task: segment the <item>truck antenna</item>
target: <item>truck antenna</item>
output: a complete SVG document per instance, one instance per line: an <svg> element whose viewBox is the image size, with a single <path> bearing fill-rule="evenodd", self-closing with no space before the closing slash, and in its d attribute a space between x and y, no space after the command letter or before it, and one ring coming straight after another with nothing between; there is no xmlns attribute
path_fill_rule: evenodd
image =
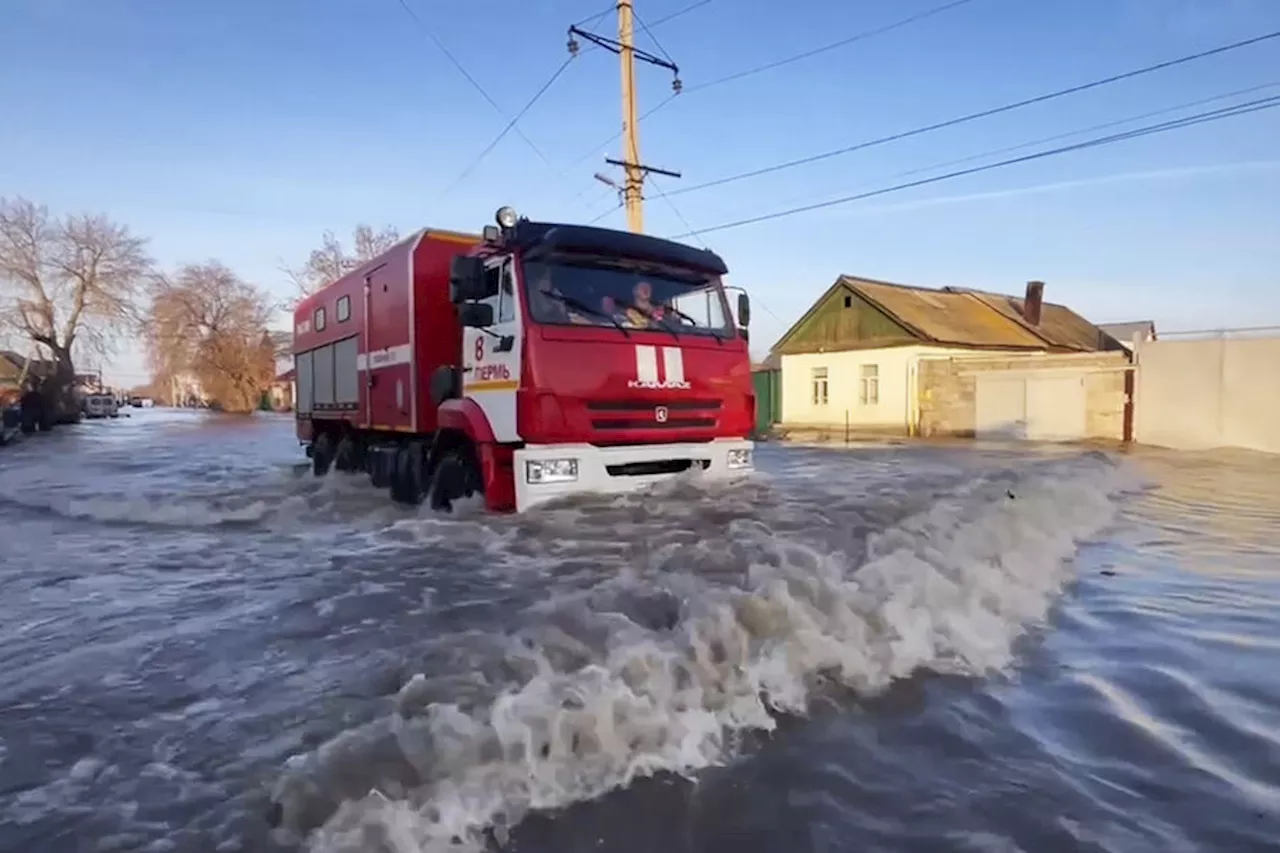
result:
<svg viewBox="0 0 1280 853"><path fill-rule="evenodd" d="M644 62L671 70L673 74L672 88L677 95L682 89L678 66L672 61L661 58L636 47L634 43L634 0L617 0L619 38L615 40L573 26L569 28L568 51L575 56L579 51L578 36L620 56L621 76L623 131L623 156L621 160L606 158L606 162L623 168L625 177L621 193L626 208L629 231L643 233L643 186L646 175L652 173L678 178L680 173L642 164L639 151L638 124L633 62L637 58Z"/></svg>

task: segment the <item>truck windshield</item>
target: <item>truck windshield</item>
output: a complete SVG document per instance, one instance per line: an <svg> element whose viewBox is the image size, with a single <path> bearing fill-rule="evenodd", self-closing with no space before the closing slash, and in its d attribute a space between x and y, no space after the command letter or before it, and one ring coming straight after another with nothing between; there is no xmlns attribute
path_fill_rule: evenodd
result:
<svg viewBox="0 0 1280 853"><path fill-rule="evenodd" d="M592 263L546 262L527 262L525 266L526 295L532 318L539 323L557 325L588 325L697 334L723 338L731 334L731 322L719 281L691 275L687 278L667 272L659 274Z"/></svg>

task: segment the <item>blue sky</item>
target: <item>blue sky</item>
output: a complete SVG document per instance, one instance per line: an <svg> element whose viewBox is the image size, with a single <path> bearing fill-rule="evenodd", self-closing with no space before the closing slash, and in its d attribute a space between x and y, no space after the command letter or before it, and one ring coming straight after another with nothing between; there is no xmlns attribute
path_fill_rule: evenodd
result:
<svg viewBox="0 0 1280 853"><path fill-rule="evenodd" d="M504 203L534 218L588 221L617 203L592 176L619 144L593 151L619 129L618 60L603 50L584 51L519 125L552 165L510 133L464 181L446 189L564 60L567 25L607 10L604 0L497 1L469 4L405 0L506 113L501 115L465 80L397 0L221 0L217 3L122 0L3 0L0 4L0 195L25 195L55 209L104 211L150 238L152 252L163 265L217 258L282 296L289 290L278 264L302 259L326 228L345 236L357 222L477 230ZM961 285L1018 293L1029 278L1046 280L1046 299L1067 303L1096 322L1150 318L1166 330L1280 323L1280 110L1273 110L706 235L753 299L756 348L766 348L840 272L927 286ZM657 185L673 190L980 110L1280 28L1280 3L1273 0L976 0L900 29L767 72L696 92L699 84L900 20L943 0L712 0L652 31L680 66L687 92L640 125L642 159L685 174ZM895 183L903 172L1247 87L1278 84L1242 99L1280 94L1280 39L1056 101L757 178L673 196L680 213L697 228ZM668 237L688 230L668 205L650 193L646 230ZM670 72L642 65L638 73L643 110L669 96ZM142 360L127 348L106 371L118 381L142 381ZM655 22L695 0L635 0L640 19ZM623 227L620 211L600 222Z"/></svg>

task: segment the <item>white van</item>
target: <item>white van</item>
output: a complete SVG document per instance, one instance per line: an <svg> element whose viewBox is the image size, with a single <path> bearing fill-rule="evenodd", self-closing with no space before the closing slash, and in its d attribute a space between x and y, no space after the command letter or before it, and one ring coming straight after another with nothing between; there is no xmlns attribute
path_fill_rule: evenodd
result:
<svg viewBox="0 0 1280 853"><path fill-rule="evenodd" d="M113 395L107 394L91 394L84 397L84 414L86 418L103 418L107 417L114 418L118 417L118 405Z"/></svg>

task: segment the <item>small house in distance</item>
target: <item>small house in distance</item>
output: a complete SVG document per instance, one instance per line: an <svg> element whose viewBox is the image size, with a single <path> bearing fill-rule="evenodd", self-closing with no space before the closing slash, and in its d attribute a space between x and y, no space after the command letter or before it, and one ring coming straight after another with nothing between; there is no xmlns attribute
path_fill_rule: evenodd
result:
<svg viewBox="0 0 1280 853"><path fill-rule="evenodd" d="M1098 327L1105 334L1120 344L1126 351L1133 352L1135 341L1146 342L1155 341L1157 337L1154 322L1149 320L1119 323L1101 323Z"/></svg>
<svg viewBox="0 0 1280 853"><path fill-rule="evenodd" d="M1079 393L1017 379L1009 371L1085 365L1079 357L1121 370L1130 362L1121 344L1066 306L1043 301L1044 283L1031 281L1022 297L958 288L928 289L842 275L773 347L781 362L782 428L832 430L891 435L941 434L974 435L997 423L1029 438L1057 432L1123 432L1124 372L1109 377L1115 393L1106 399L1106 427L1084 423L1088 381L1081 372L1071 374ZM1000 372L1006 384L976 381L976 372ZM1045 410L1056 400L1079 413Z"/></svg>

